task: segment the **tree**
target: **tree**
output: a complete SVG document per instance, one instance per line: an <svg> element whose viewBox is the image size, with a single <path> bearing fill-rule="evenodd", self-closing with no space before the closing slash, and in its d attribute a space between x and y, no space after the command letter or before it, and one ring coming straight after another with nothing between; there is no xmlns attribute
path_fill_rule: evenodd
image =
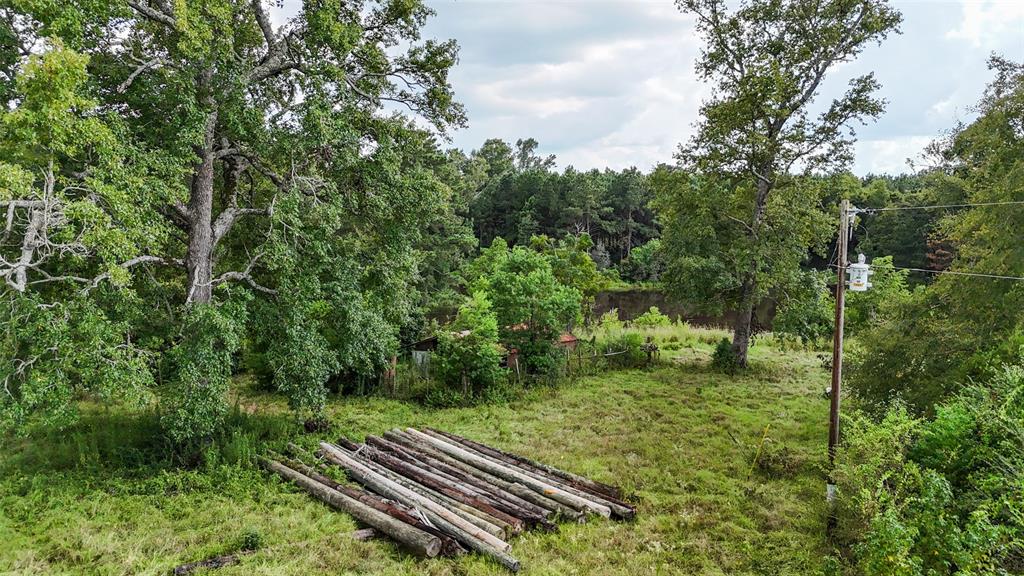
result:
<svg viewBox="0 0 1024 576"><path fill-rule="evenodd" d="M499 365L502 357L502 351L498 341L498 323L485 292L477 291L459 309L456 318L447 330L438 334L438 346L435 355L438 377L452 389L460 389L465 394L484 391L498 382L502 375L502 369Z"/></svg>
<svg viewBox="0 0 1024 576"><path fill-rule="evenodd" d="M851 389L868 404L880 408L895 396L902 397L915 412L928 413L945 397L953 393L970 380L983 381L1003 364L1018 363L1024 351L1024 291L1019 281L944 274L925 287L918 287L909 297L883 303L876 322L860 335L863 350L851 367ZM1018 233L1024 226L1024 206L1001 203L1024 201L1024 66L995 56L989 63L996 76L976 108L980 116L969 125L959 127L929 147L935 166L925 174L926 193L940 198L958 198L960 203L987 204L949 212L935 225L942 237L949 240L956 253L950 271L1019 277L1024 269L1024 248Z"/></svg>
<svg viewBox="0 0 1024 576"><path fill-rule="evenodd" d="M708 214L714 215L719 233L730 227L727 247L734 256L720 260L706 252L710 266L704 270L719 278L711 283L727 291L723 298L736 312L732 349L740 366L746 363L755 305L784 277L791 276L798 259L779 258L792 251L804 251L814 234L802 233L788 239L779 238L780 230L792 228L796 197L779 200L793 189L808 189L792 171L808 174L840 167L851 161L852 123L881 114L884 104L872 95L879 85L871 74L852 79L846 93L833 101L815 118L809 110L826 75L838 65L853 60L868 43L879 42L898 27L902 16L883 0L799 0L791 2L749 0L730 13L724 0L677 0L679 9L696 17L697 29L707 44L697 65L698 76L715 84L715 96L701 106L702 119L692 140L681 148L678 156L681 166L700 180L702 186L693 193L711 195L716 199ZM676 291L685 297L704 297L690 292L684 282ZM685 216L674 225L686 224Z"/></svg>
<svg viewBox="0 0 1024 576"><path fill-rule="evenodd" d="M504 240L498 239L467 268L467 277L470 293L484 293L492 304L497 321L500 340L509 349L516 348L528 372L548 374L558 366L555 344L560 334L580 318L582 295L577 289L559 282L548 259L542 254L526 247L518 246L509 249Z"/></svg>
<svg viewBox="0 0 1024 576"><path fill-rule="evenodd" d="M3 26L0 30L0 76L12 69L37 88L16 96L3 113L6 130L3 207L14 214L4 242L20 247L13 260L3 253L8 290L44 304L64 306L84 297L116 326L110 341L129 351L145 340L148 351L214 347L219 354L170 354L177 391L223 403L220 373L241 344L255 341L297 400L292 404L316 411L326 378L342 374L371 375L397 347L398 332L411 321L428 274L421 269L431 243L464 236L451 206L453 192L441 178L446 162L432 135L384 105L406 108L442 133L465 120L461 106L454 101L447 75L458 54L455 42L421 41L419 31L432 12L419 1L396 0L351 4L334 1L306 2L284 26L273 26L261 0L141 0L59 3L27 1L2 2ZM218 419L219 410L200 410L213 424L197 424L173 407L197 405L187 398L166 410L176 438L202 437ZM55 370L18 340L9 349L24 381ZM185 359L202 357L218 365L218 376L191 369ZM246 317L263 326L290 325L292 332L270 341L267 331L246 324ZM52 147L54 135L78 143L73 151ZM40 69L31 54L42 50L52 55ZM46 235L38 223L40 211L61 217L44 219ZM57 116L38 115L39 105L53 111ZM316 361L304 364L296 359L312 354Z"/></svg>

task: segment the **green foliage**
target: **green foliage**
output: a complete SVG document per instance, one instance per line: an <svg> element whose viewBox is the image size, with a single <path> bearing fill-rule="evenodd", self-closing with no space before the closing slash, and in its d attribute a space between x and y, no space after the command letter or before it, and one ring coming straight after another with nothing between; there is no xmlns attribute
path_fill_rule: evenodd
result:
<svg viewBox="0 0 1024 576"><path fill-rule="evenodd" d="M648 203L652 195L646 176L634 168L617 172L610 170L580 172L571 167L561 173L554 171L555 156L542 157L537 154L538 143L534 139L518 140L514 146L501 140L490 139L464 159L462 172L469 181L468 201L477 236L485 246L500 237L519 245L529 245L533 236L556 238L587 235L592 241L592 256L608 257L598 267L602 269L625 260L632 249L657 236L658 227Z"/></svg>
<svg viewBox="0 0 1024 576"><path fill-rule="evenodd" d="M621 331L624 326L624 322L619 317L619 313L617 308L613 308L602 314L597 323L597 329L607 334Z"/></svg>
<svg viewBox="0 0 1024 576"><path fill-rule="evenodd" d="M556 346L556 341L560 334L580 319L582 295L578 289L559 282L548 259L544 255L526 247L517 246L510 249L499 239L481 253L480 257L469 265L467 276L471 293L484 293L492 304L497 321L500 341L508 349L518 349L520 360L528 372L540 374L552 374L560 364L561 358Z"/></svg>
<svg viewBox="0 0 1024 576"><path fill-rule="evenodd" d="M130 406L141 407L150 400L153 381L150 356L127 341L125 324L108 316L87 297L78 297L47 306L38 296L7 292L7 301L0 309L0 353L11 361L0 364L0 375L5 393L0 396L0 424L6 429L25 430L27 426L36 423L64 426L74 421L77 412L76 401L88 394L112 403L123 402Z"/></svg>
<svg viewBox="0 0 1024 576"><path fill-rule="evenodd" d="M244 301L228 301L221 306L199 305L190 308L182 326L182 338L168 354L176 372L163 407L163 421L172 440L182 445L207 439L219 429L227 412L226 395L233 365L233 355L240 348L246 313Z"/></svg>
<svg viewBox="0 0 1024 576"><path fill-rule="evenodd" d="M561 284L574 288L583 295L584 306L589 308L595 295L609 285L608 277L600 272L590 253L594 243L588 233L576 235L568 235L556 242L545 236L534 236L530 238L530 247L546 256L556 278Z"/></svg>
<svg viewBox="0 0 1024 576"><path fill-rule="evenodd" d="M735 374L740 367L738 364L736 356L733 352L731 342L728 338L723 338L716 344L711 360L711 367L716 370L728 374Z"/></svg>
<svg viewBox="0 0 1024 576"><path fill-rule="evenodd" d="M835 304L828 284L831 274L827 271L822 272L810 270L799 272L799 279L780 297L776 314L773 320L773 332L787 338L797 339L803 346L813 346L821 344L831 338L835 319Z"/></svg>
<svg viewBox="0 0 1024 576"><path fill-rule="evenodd" d="M622 368L628 368L645 366L647 357L646 353L643 348L644 342L644 336L635 332L627 332L601 340L598 351L606 356L607 365Z"/></svg>
<svg viewBox="0 0 1024 576"><path fill-rule="evenodd" d="M634 282L656 282L660 280L665 268L665 257L662 251L662 242L658 237L635 247L629 253L629 257L620 263L621 273L623 277Z"/></svg>
<svg viewBox="0 0 1024 576"><path fill-rule="evenodd" d="M854 336L873 325L883 321L886 310L900 305L908 300L910 296L908 285L909 271L894 269L892 256L871 258L870 263L873 273L870 278L872 286L867 292L846 292L846 317L845 326L847 331Z"/></svg>
<svg viewBox="0 0 1024 576"><path fill-rule="evenodd" d="M895 395L905 398L915 411L925 413L968 380L989 378L993 366L1017 362L1024 340L1024 287L1022 283L945 274L907 297L897 297L892 305L882 301L880 319L862 334L863 352L852 365L852 385L857 394L878 407ZM980 103L977 120L952 132L947 140L936 142L930 149L941 167L926 174L926 190L934 197L958 203L989 203L1021 200L1024 143L1017 134L1024 114L1024 67L994 57L990 65L997 75ZM957 257L938 262L953 271L1019 276L1024 267L1024 247L1015 231L1024 226L1024 209L1018 205L981 206L947 213L936 227L936 241L949 242Z"/></svg>
<svg viewBox="0 0 1024 576"><path fill-rule="evenodd" d="M852 79L846 92L825 106L819 116L811 114L820 84L839 64L854 60L866 46L881 41L897 29L902 16L884 0L802 0L790 2L755 0L731 7L723 0L679 0L679 9L696 17L696 28L708 46L697 62L698 76L714 84L713 96L701 105L702 118L692 139L679 150L680 169L659 168L652 177L657 207L665 226L664 251L668 259L664 281L671 291L684 301L714 314L725 308L735 311L734 352L740 365L746 365L754 308L769 294L783 290L795 277L810 248L821 254L829 226L820 202L826 194L827 182L813 174L833 172L852 162L852 124L881 115L884 102L873 95L880 86L871 73Z"/></svg>
<svg viewBox="0 0 1024 576"><path fill-rule="evenodd" d="M1004 574L1016 572L1024 555L1024 457L1024 369L1008 366L985 384L972 385L938 407L933 420L914 420L902 406L893 407L879 423L857 416L845 425L843 447L837 458L835 477L839 489L837 516L839 522L838 541L846 548L848 563L864 574Z"/></svg>
<svg viewBox="0 0 1024 576"><path fill-rule="evenodd" d="M498 384L503 376L503 371L499 366L502 356L502 351L498 343L498 324L490 303L484 292L476 292L460 308L454 322L438 335L438 346L432 357L432 363L440 380L450 389L458 390L467 396L479 395Z"/></svg>
<svg viewBox="0 0 1024 576"><path fill-rule="evenodd" d="M659 309L655 306L651 306L649 310L638 316L631 321L632 325L639 328L651 328L661 326L669 326L672 322L670 318L666 315L661 313Z"/></svg>

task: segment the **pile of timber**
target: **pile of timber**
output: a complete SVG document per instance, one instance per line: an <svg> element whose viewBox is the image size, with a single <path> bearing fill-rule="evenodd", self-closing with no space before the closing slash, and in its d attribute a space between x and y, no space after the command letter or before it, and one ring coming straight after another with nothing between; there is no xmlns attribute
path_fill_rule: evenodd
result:
<svg viewBox="0 0 1024 576"><path fill-rule="evenodd" d="M557 530L556 520L583 522L591 515L628 520L635 516L635 506L624 501L621 489L577 475L449 433L436 430L394 429L381 437L369 436L362 445L342 438L337 444L322 442L316 456L292 444L290 457L275 454L261 460L264 467L301 487L316 498L353 516L356 520L389 537L417 555L425 557L461 555L470 550L489 556L515 573L521 563L509 554L509 537L528 529ZM337 466L362 489L342 484L323 474L328 466Z"/></svg>

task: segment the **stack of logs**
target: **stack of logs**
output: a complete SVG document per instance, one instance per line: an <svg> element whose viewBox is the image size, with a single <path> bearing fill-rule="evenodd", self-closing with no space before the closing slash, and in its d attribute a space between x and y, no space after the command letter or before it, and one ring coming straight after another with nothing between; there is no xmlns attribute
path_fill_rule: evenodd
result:
<svg viewBox="0 0 1024 576"><path fill-rule="evenodd" d="M418 430L410 428L367 437L364 445L341 439L338 444L320 442L319 460L295 445L288 445L295 458L278 455L260 460L265 468L292 482L329 505L352 515L355 519L391 538L414 553L425 557L462 555L468 549L485 554L514 572L520 568L520 562L510 555L509 537L527 529L557 530L556 519L584 522L591 515L620 519L633 519L636 508L623 500L622 490L455 435L431 429ZM341 484L321 473L327 464L338 466L363 489Z"/></svg>

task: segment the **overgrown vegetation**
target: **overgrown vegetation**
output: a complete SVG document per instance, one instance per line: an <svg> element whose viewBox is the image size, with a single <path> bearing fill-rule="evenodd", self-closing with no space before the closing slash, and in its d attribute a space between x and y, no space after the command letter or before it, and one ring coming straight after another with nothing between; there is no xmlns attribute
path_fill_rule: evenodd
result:
<svg viewBox="0 0 1024 576"><path fill-rule="evenodd" d="M800 352L783 353L758 345L751 351L755 367L735 380L704 369L713 341L725 333L675 328L654 332L660 343L673 337L687 345L653 369L606 372L555 387L536 387L505 403L439 410L377 396L329 398L325 410L337 434L357 438L398 426L432 426L460 433L600 480L622 484L640 506L637 522L566 525L557 534L532 533L516 538L516 552L530 572L629 575L666 573L817 573L825 551L820 466L825 458L819 418L826 406L817 394L823 374L812 355ZM258 470L250 462L267 447L281 449L290 440L311 448L322 434L303 435L293 424L286 401L276 394L256 391L249 379L236 381L228 421L233 432L217 435L198 460L182 462L166 447L157 418L85 405L80 421L62 434L41 429L30 437L6 442L0 458L0 571L30 574L75 573L164 573L177 564L235 551L256 533L261 545L239 565L220 569L218 574L356 572L363 574L504 574L503 569L477 556L422 561L404 554L385 538L356 543L350 536L358 524ZM768 422L772 441L806 460L785 479L758 472L747 478L754 451Z"/></svg>

